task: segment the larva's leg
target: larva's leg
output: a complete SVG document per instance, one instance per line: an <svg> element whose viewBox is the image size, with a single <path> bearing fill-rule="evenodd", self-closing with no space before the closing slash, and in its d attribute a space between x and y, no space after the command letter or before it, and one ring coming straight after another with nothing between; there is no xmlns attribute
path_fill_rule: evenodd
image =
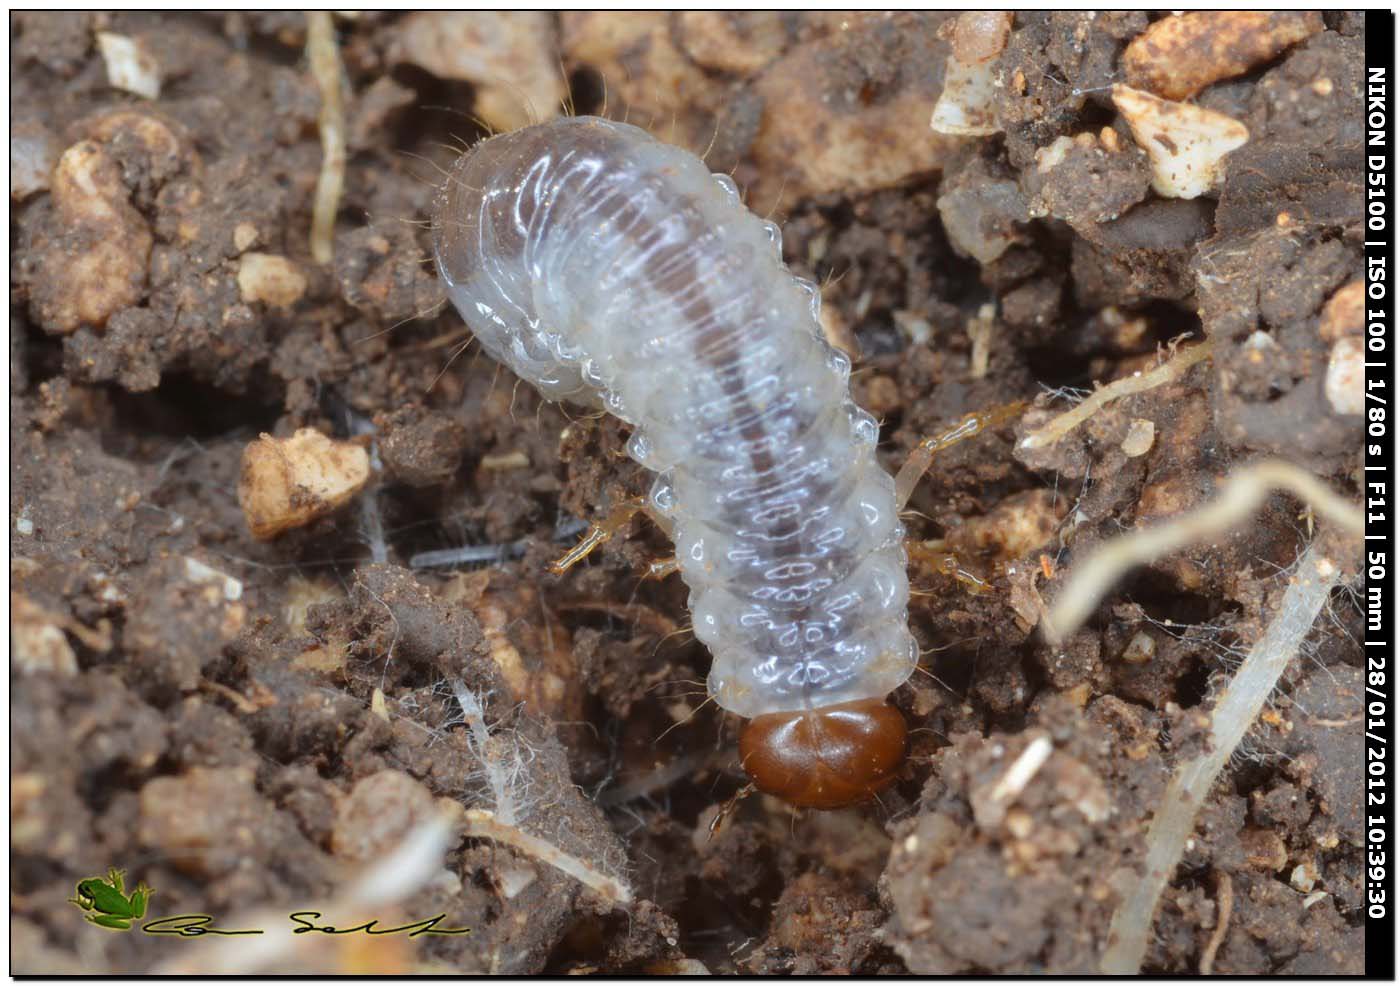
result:
<svg viewBox="0 0 1400 986"><path fill-rule="evenodd" d="M670 519L655 509L647 497L634 497L623 501L613 508L600 520L592 524L589 529L570 550L550 566L550 571L556 575L561 575L588 556L594 549L621 531L638 512L643 512L670 537L673 527ZM674 557L653 562L647 573L649 577L664 578L678 569L678 562Z"/></svg>
<svg viewBox="0 0 1400 986"><path fill-rule="evenodd" d="M895 480L897 509L904 509L919 481L930 467L936 453L954 444L1015 419L1026 409L1027 402L1017 401L989 409L967 414L949 429L925 439L910 455L897 474Z"/></svg>
<svg viewBox="0 0 1400 986"><path fill-rule="evenodd" d="M989 581L975 573L964 568L957 555L930 542L908 541L905 546L910 564L926 569L930 569L957 580L969 592L977 594L988 590L991 586Z"/></svg>
<svg viewBox="0 0 1400 986"><path fill-rule="evenodd" d="M680 567L678 559L673 555L669 557L657 559L648 566L648 570L644 577L659 580L666 578L678 571Z"/></svg>
<svg viewBox="0 0 1400 986"><path fill-rule="evenodd" d="M614 507L600 520L593 523L588 530L573 547L550 566L551 574L562 575L585 558L598 546L608 540L627 525L631 520L647 503L644 497L634 497L623 501Z"/></svg>
<svg viewBox="0 0 1400 986"><path fill-rule="evenodd" d="M899 471L895 478L897 508L903 510L917 485L930 466L936 453L954 444L1015 419L1025 410L1027 402L1019 401L967 414L951 427L924 440L911 454ZM956 580L969 592L980 593L990 589L990 581L964 567L957 555L943 548L940 542L908 541L905 546L910 563L924 569L931 569Z"/></svg>
<svg viewBox="0 0 1400 986"><path fill-rule="evenodd" d="M708 829L707 843L714 839L721 825L735 809L741 801L754 793L758 789L751 781L720 806Z"/></svg>

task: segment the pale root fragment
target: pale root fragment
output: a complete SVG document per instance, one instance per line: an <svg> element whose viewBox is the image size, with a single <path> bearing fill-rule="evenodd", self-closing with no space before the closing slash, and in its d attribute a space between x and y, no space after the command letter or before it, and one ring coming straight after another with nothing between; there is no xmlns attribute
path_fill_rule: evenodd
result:
<svg viewBox="0 0 1400 986"><path fill-rule="evenodd" d="M346 164L346 130L344 116L343 81L344 73L331 14L325 11L312 11L307 14L307 55L310 68L319 90L321 99L318 126L322 148L322 165L317 179L309 244L312 256L319 264L329 264L333 258L334 225L344 183Z"/></svg>
<svg viewBox="0 0 1400 986"><path fill-rule="evenodd" d="M312 429L301 429L289 438L277 438L264 434L245 448L238 488L239 501L250 531L257 540L269 540L290 529L303 526L345 504L368 483L371 475L368 451L359 443L333 440Z"/></svg>
<svg viewBox="0 0 1400 986"><path fill-rule="evenodd" d="M1242 74L1325 28L1320 14L1314 11L1232 11L1201 11L1171 16L1155 22L1125 48L1121 62L1127 84L1171 100L1186 100L1214 82Z"/></svg>
<svg viewBox="0 0 1400 986"><path fill-rule="evenodd" d="M1035 737L992 786L975 790L971 808L980 828L991 829L1001 825L1006 816L1006 810L1024 790L1054 752L1053 743L1047 735L1041 734Z"/></svg>
<svg viewBox="0 0 1400 986"><path fill-rule="evenodd" d="M105 64L109 83L114 87L151 100L159 98L161 84L161 77L159 64L138 40L127 36L99 30L96 35L96 40Z"/></svg>
<svg viewBox="0 0 1400 986"><path fill-rule="evenodd" d="M930 121L931 128L937 132L952 136L989 136L1002 130L994 109L998 93L996 59L1006 44L1012 21L1012 13L1004 11L970 11L960 15L953 23L952 38L953 51L946 64L943 89Z"/></svg>
<svg viewBox="0 0 1400 986"><path fill-rule="evenodd" d="M597 869L589 862L562 850L550 842L512 825L503 824L490 810L466 809L464 816L466 835L490 840L513 848L572 877L596 893L605 901L615 907L626 907L633 899L633 892L626 883Z"/></svg>
<svg viewBox="0 0 1400 986"><path fill-rule="evenodd" d="M989 368L992 349L992 341L996 323L996 306L989 303L981 306L975 317L968 319L967 326L967 333L971 343L969 359L969 376L974 379L980 379L985 377Z"/></svg>
<svg viewBox="0 0 1400 986"><path fill-rule="evenodd" d="M1119 84L1112 88L1113 102L1128 124L1136 141L1148 154L1153 174L1152 187L1162 197L1189 199L1198 197L1217 187L1224 177L1225 156L1249 141L1249 132L1243 124L1226 115L1196 105L1165 100L1143 91Z"/></svg>
<svg viewBox="0 0 1400 986"><path fill-rule="evenodd" d="M494 810L478 808L463 809L461 817L465 834L507 845L540 862L554 867L585 885L614 907L624 907L633 900L633 892L626 882L597 868L593 863L567 852L546 839L520 828L523 812L521 797L528 782L526 767L528 761L522 757L520 748L491 733L481 701L461 679L451 678L449 682L468 727L468 747L484 768L486 781L495 805Z"/></svg>
<svg viewBox="0 0 1400 986"><path fill-rule="evenodd" d="M1152 389L1180 378L1188 369L1211 355L1214 345L1212 339L1183 348L1154 369L1114 381L1098 389L1081 403L1054 418L1039 428L1026 434L1017 445L1019 450L1033 450L1047 447L1058 441L1113 400Z"/></svg>

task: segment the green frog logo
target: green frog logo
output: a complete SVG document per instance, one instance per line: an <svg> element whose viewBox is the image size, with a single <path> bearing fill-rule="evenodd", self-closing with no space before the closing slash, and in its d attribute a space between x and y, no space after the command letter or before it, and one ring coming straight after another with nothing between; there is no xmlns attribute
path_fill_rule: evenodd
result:
<svg viewBox="0 0 1400 986"><path fill-rule="evenodd" d="M124 871L110 868L106 880L94 878L79 881L76 887L76 897L68 900L85 913L87 921L110 930L130 930L135 922L145 916L147 903L154 891L142 882L128 895L123 886Z"/></svg>

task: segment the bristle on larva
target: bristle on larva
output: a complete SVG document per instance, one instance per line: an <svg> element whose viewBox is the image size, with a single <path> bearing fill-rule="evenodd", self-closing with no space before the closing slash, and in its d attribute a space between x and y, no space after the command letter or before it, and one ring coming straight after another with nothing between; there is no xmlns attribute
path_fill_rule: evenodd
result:
<svg viewBox="0 0 1400 986"><path fill-rule="evenodd" d="M879 428L848 396L849 361L820 336L816 287L793 276L782 263L779 228L747 211L728 177L712 175L698 158L625 124L585 117L560 119L492 138L473 147L454 166L435 207L435 259L455 305L487 351L550 398L600 406L635 425L628 453L657 474L651 504L672 521L681 573L690 589L695 632L714 654L708 689L720 706L745 717L820 708L887 695L910 675L918 654L907 624L908 583L893 481L873 457Z"/></svg>

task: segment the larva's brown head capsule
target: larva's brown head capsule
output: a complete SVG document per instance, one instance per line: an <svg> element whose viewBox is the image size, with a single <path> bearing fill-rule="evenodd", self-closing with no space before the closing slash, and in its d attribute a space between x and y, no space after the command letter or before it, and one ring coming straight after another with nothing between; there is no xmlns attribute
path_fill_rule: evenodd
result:
<svg viewBox="0 0 1400 986"><path fill-rule="evenodd" d="M879 699L866 699L810 710L765 714L750 720L741 734L739 746L742 765L757 788L800 807L831 809L864 802L890 783L902 762L906 748L907 728L901 712Z"/></svg>

